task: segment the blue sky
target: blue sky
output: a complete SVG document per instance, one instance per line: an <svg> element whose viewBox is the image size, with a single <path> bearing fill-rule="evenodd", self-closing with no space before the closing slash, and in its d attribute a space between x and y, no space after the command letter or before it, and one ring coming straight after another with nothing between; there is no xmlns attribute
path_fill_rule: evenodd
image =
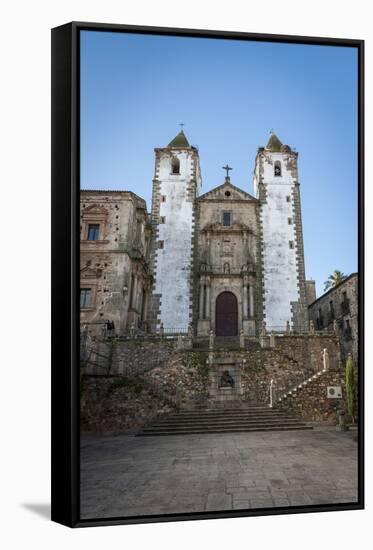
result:
<svg viewBox="0 0 373 550"><path fill-rule="evenodd" d="M318 295L323 292L323 283L335 268L348 274L357 270L357 52L354 48L267 43L194 38L135 35L118 33L83 31L81 37L81 188L131 190L146 199L149 211L154 167L154 148L166 146L180 129L177 123L185 123L184 130L191 144L199 147L204 193L224 181L223 165L228 162L233 169L230 175L233 184L252 194L252 174L257 147L266 145L271 128L283 142L299 151L299 176L301 191L306 270L306 277L316 279Z"/></svg>

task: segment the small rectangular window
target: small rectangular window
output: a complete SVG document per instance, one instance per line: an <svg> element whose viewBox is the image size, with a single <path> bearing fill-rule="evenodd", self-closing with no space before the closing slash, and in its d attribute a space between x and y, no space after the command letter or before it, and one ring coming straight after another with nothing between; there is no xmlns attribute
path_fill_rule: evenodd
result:
<svg viewBox="0 0 373 550"><path fill-rule="evenodd" d="M164 202L162 203L166 202L166 196L165 195L161 195L161 202Z"/></svg>
<svg viewBox="0 0 373 550"><path fill-rule="evenodd" d="M88 228L87 240L99 240L99 224L90 224L89 223Z"/></svg>
<svg viewBox="0 0 373 550"><path fill-rule="evenodd" d="M164 247L164 242L165 241L162 240L158 241L158 247L159 249L163 249Z"/></svg>
<svg viewBox="0 0 373 550"><path fill-rule="evenodd" d="M291 200L290 196L286 196L286 201L289 202L290 202L290 198Z"/></svg>
<svg viewBox="0 0 373 550"><path fill-rule="evenodd" d="M294 241L289 241L289 247L290 249L294 249Z"/></svg>
<svg viewBox="0 0 373 550"><path fill-rule="evenodd" d="M231 226L231 213L229 212L223 212L223 226Z"/></svg>
<svg viewBox="0 0 373 550"><path fill-rule="evenodd" d="M292 218L288 218L288 223L290 226L293 222Z"/></svg>
<svg viewBox="0 0 373 550"><path fill-rule="evenodd" d="M90 306L91 300L91 288L83 288L85 289L80 289L80 308L86 308Z"/></svg>
<svg viewBox="0 0 373 550"><path fill-rule="evenodd" d="M166 218L165 216L161 216L160 218L160 222L161 224L165 224L166 222Z"/></svg>

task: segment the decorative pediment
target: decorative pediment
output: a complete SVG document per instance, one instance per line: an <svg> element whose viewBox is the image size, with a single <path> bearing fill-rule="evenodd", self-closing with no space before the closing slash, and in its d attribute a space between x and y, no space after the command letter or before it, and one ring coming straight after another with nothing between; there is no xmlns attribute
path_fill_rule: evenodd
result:
<svg viewBox="0 0 373 550"><path fill-rule="evenodd" d="M80 270L80 278L83 279L96 279L100 277L102 273L102 269L95 269L88 266L86 266L86 267Z"/></svg>
<svg viewBox="0 0 373 550"><path fill-rule="evenodd" d="M98 217L102 218L103 216L105 219L108 214L108 211L103 207L97 204L93 204L85 208L82 213L84 218L85 217Z"/></svg>
<svg viewBox="0 0 373 550"><path fill-rule="evenodd" d="M257 202L257 199L245 191L233 185L229 182L226 182L221 185L202 195L198 199L199 201L208 200L225 201L228 205L230 201L233 201L241 200Z"/></svg>

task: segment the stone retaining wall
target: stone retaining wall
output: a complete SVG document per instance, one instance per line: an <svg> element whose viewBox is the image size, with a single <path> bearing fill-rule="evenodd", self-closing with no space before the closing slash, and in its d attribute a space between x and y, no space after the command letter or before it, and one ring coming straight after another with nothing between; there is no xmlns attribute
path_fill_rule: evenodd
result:
<svg viewBox="0 0 373 550"><path fill-rule="evenodd" d="M81 383L81 402L80 406L81 416L81 428L83 432L106 433L116 433L138 430L159 416L169 413L175 409L159 397L144 387L141 381L135 382L124 377L106 376L85 376Z"/></svg>
<svg viewBox="0 0 373 550"><path fill-rule="evenodd" d="M235 406L237 399L243 404L269 404L269 387L272 379L275 385L277 397L299 384L323 368L323 349L328 349L330 368L328 372L280 406L307 420L318 422L337 423L339 410L344 409L344 400L326 398L327 385L340 385L344 378L344 371L339 360L339 343L334 335L276 336L274 348L263 348L244 350L207 352L195 350L177 350L176 340L130 340L113 343L111 374L118 379L128 379L133 383L137 381L143 386L142 391L133 398L129 396L130 387L119 388L113 393L105 394L108 382L102 376L82 385L83 412L89 418L85 424L98 427L115 426L124 429L140 427L157 415L167 405L179 409L187 409L220 406L223 395L231 394L231 406ZM236 386L232 392L220 389L220 379L225 370L229 372Z"/></svg>
<svg viewBox="0 0 373 550"><path fill-rule="evenodd" d="M134 374L137 372L144 372L168 360L174 352L176 345L176 340L148 339L133 339L135 340L120 341L115 344L112 366L113 372L120 374L128 372Z"/></svg>
<svg viewBox="0 0 373 550"><path fill-rule="evenodd" d="M331 368L336 367L340 360L340 353L338 341L334 334L321 334L290 335L286 335L279 337L275 337L275 342L276 350L292 358L300 364L309 366L311 370L319 370L323 367L320 361L324 349L327 349L329 355Z"/></svg>

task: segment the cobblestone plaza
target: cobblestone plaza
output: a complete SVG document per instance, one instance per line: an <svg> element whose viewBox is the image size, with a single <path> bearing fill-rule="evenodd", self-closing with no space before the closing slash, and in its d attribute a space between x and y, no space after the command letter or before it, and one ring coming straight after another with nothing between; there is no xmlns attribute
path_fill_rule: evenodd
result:
<svg viewBox="0 0 373 550"><path fill-rule="evenodd" d="M230 510L356 502L358 497L357 490L357 453L356 432L339 432L332 428L322 427L309 431L230 434L212 434L160 437L139 437L127 435L83 437L81 451L81 515L82 519L159 514L170 514L207 511L225 511Z"/></svg>

